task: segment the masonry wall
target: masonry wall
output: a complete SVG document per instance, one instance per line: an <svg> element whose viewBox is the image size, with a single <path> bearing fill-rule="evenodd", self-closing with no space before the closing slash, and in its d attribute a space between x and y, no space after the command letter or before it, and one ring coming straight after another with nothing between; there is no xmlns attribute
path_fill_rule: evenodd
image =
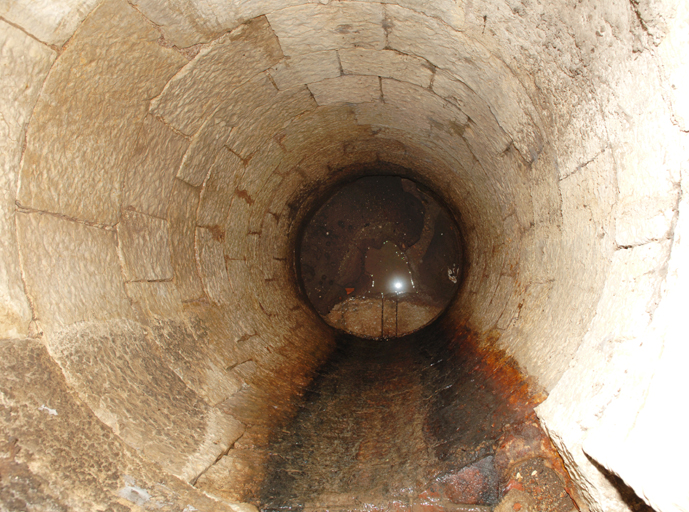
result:
<svg viewBox="0 0 689 512"><path fill-rule="evenodd" d="M294 280L293 251L297 226L322 194L369 163L386 162L409 168L413 178L437 192L458 217L466 240L467 278L448 314L515 358L549 395L538 411L581 491L581 505L597 511L628 510L601 470L614 472L659 511L689 510L689 498L681 482L681 457L675 390L688 386L681 363L686 355L686 251L680 240L685 229L689 116L689 8L681 1L588 2L446 1L206 1L47 0L41 4L16 0L0 6L0 152L2 203L0 209L0 329L2 356L3 457L25 468L33 499L72 509L102 509L137 498L209 507L206 496L187 486L227 452L251 419L269 413L278 421L287 397L297 395L332 347L332 333L305 302ZM70 462L60 451L75 438ZM107 464L92 464L92 446Z"/></svg>

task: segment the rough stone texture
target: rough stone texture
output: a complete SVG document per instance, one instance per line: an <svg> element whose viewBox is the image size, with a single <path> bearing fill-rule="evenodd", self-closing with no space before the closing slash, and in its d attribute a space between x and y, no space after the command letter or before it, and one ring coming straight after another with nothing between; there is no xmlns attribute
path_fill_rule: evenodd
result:
<svg viewBox="0 0 689 512"><path fill-rule="evenodd" d="M108 324L86 324L67 331L49 343L48 349L64 371L67 381L96 415L129 445L141 452L144 457L157 463L176 476L186 481L192 481L218 458L244 432L242 424L207 404L165 365L153 341L144 330L132 323L112 322Z"/></svg>
<svg viewBox="0 0 689 512"><path fill-rule="evenodd" d="M36 509L58 511L128 510L136 505L152 507L164 511L194 510L223 511L232 509L212 499L143 459L140 454L125 444L80 401L73 395L60 369L41 343L35 340L8 341L0 340L0 430L4 433L0 445L0 462L4 476L0 484L0 498L2 505L10 510Z"/></svg>
<svg viewBox="0 0 689 512"><path fill-rule="evenodd" d="M168 229L168 221L131 211L125 211L117 227L118 249L123 265L123 273L126 281L153 281L172 280L173 272L170 257L170 251Z"/></svg>
<svg viewBox="0 0 689 512"><path fill-rule="evenodd" d="M484 47L460 32L455 31L435 20L404 8L389 6L385 9L391 19L392 29L387 37L391 47L404 53L416 55L426 59L434 65L449 71L473 90L479 92L490 106L500 124L511 137L524 158L531 160L540 152L542 145L542 138L536 113L523 87L505 64L493 55ZM487 88L481 85L490 82L495 87Z"/></svg>
<svg viewBox="0 0 689 512"><path fill-rule="evenodd" d="M383 8L380 4L364 2L360 3L346 1L324 4L309 4L287 8L268 14L268 19L279 40L285 55L292 56L307 53L344 48L359 47L381 50L385 44L385 34L383 26Z"/></svg>
<svg viewBox="0 0 689 512"><path fill-rule="evenodd" d="M56 56L54 52L8 24L0 21L0 88L3 92L3 97L0 101L0 117L3 121L0 125L0 261L4 262L0 266L0 337L21 337L27 334L31 313L23 287L18 260L18 251L15 227L15 199L22 147L26 126L46 75Z"/></svg>
<svg viewBox="0 0 689 512"><path fill-rule="evenodd" d="M318 104L321 106L339 103L360 103L373 102L380 98L381 94L380 86L378 77L349 75L331 79L327 79L320 82L310 84L309 88L313 94Z"/></svg>
<svg viewBox="0 0 689 512"><path fill-rule="evenodd" d="M109 319L131 317L133 311L125 292L117 250L117 240L114 232L90 226L42 213L17 213L18 236L21 246L21 260L27 291L33 306L35 318L45 332L54 332L77 322L90 321L104 321Z"/></svg>
<svg viewBox="0 0 689 512"><path fill-rule="evenodd" d="M109 0L102 4L85 20L67 48L52 68L32 116L33 121L27 133L27 146L23 158L18 199L24 206L61 214L87 221L112 225L116 223L120 204L121 176L135 146L149 101L185 61L180 55L157 44L158 32L124 1Z"/></svg>
<svg viewBox="0 0 689 512"><path fill-rule="evenodd" d="M151 109L180 131L191 136L197 131L207 116L220 106L227 95L257 73L263 71L276 64L282 56L277 40L265 18L259 18L239 27L230 33L223 36L205 48L167 84L161 95L151 102ZM217 69L229 70L233 74L217 73Z"/></svg>
<svg viewBox="0 0 689 512"><path fill-rule="evenodd" d="M223 226L227 219L235 190L244 173L244 163L238 156L224 148L218 151L216 159L210 170L201 192L200 203L197 215L197 223L202 226Z"/></svg>
<svg viewBox="0 0 689 512"><path fill-rule="evenodd" d="M132 158L127 167L127 172L125 177L122 206L156 217L165 218L167 212L169 196L172 190L173 179L190 142L185 138L172 130L157 118L150 115L145 118Z"/></svg>
<svg viewBox="0 0 689 512"><path fill-rule="evenodd" d="M186 396L209 402L245 403L255 418L271 418L293 388L281 384L305 381L327 352L330 338L296 293L290 272L297 225L333 182L354 178L358 164L385 161L403 165L441 197L461 220L469 264L462 292L446 316L456 324L476 327L482 342L503 348L551 395L538 410L591 511L629 511L601 468L616 474L661 512L689 507L682 476L683 442L668 428L682 424L681 409L667 402L686 386L684 263L682 245L689 162L687 2L673 0L554 3L482 0L460 3L449 0L325 1L107 0L87 16L93 2L14 0L1 6L0 155L3 194L0 209L0 301L2 335L24 335L30 318L24 288L36 317L29 330L54 348L56 332L80 322L110 322L84 354L130 346L105 331L134 316L151 330L160 325L159 338L135 336L131 348ZM142 507L168 502L203 510L223 507L206 500L179 502L154 482L176 482L122 444L80 404L71 409L77 431L31 398L49 396L60 372L49 380L19 367L33 387L20 401L32 410L2 426L19 434L16 474L37 476L24 488L55 509L118 509L150 495ZM151 216L153 225L168 221L170 264L164 250L129 252L126 270L173 281L123 283L114 225L135 215ZM82 476L96 459L131 464L106 485ZM137 373L115 402L131 424L156 430L141 412L126 406L125 389L134 392L146 377ZM56 419L57 446L79 446L76 459L39 448ZM211 464L217 446L194 458L194 447L183 445L191 460ZM322 101L368 101L357 105L315 106L320 93ZM82 377L74 391L82 392L103 380ZM100 373L118 375L122 368L99 360ZM62 45L82 22L58 56L37 40ZM168 485L183 497L195 493L178 483ZM363 76L379 89L351 87ZM194 473L181 460L171 459L177 472ZM129 247L161 247L137 237ZM95 428L110 440L104 444L90 437ZM105 416L94 394L88 404ZM161 355L158 361L146 360L147 349Z"/></svg>
<svg viewBox="0 0 689 512"><path fill-rule="evenodd" d="M325 79L339 77L341 72L337 51L322 51L287 57L270 70L270 74L279 89L284 90L304 84L319 82Z"/></svg>
<svg viewBox="0 0 689 512"><path fill-rule="evenodd" d="M428 88L434 73L431 65L422 59L388 50L380 51L369 50L360 48L344 49L338 52L344 73L359 75L370 75L391 78L412 83L421 87Z"/></svg>
<svg viewBox="0 0 689 512"><path fill-rule="evenodd" d="M200 191L180 180L174 180L173 189L169 204L168 215L170 234L170 245L175 248L172 253L173 281L176 285L183 301L199 299L203 294L202 284L197 269L195 243L196 213L198 208Z"/></svg>
<svg viewBox="0 0 689 512"><path fill-rule="evenodd" d="M144 314L148 316L157 316L169 318L177 316L182 310L181 296L177 287L172 282L160 281L154 282L131 282L125 283L126 292L131 300L134 307L138 309Z"/></svg>
<svg viewBox="0 0 689 512"><path fill-rule="evenodd" d="M199 254L198 258L200 266L200 271L206 293L210 300L220 306L227 305L232 294L232 290L229 278L227 272L223 249L223 240L225 235L221 228L217 227L213 229L197 228L196 234Z"/></svg>
<svg viewBox="0 0 689 512"><path fill-rule="evenodd" d="M0 5L0 16L18 26L36 38L45 43L60 46L67 42L82 21L98 3L98 0L73 0L69 1L57 0L43 0L39 2L34 2L23 0L9 0Z"/></svg>

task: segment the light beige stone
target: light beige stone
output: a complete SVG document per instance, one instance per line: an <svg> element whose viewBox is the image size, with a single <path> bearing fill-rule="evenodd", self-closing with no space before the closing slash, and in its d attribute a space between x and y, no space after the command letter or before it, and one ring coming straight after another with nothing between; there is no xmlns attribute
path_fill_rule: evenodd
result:
<svg viewBox="0 0 689 512"><path fill-rule="evenodd" d="M430 17L438 18L457 30L464 28L465 22L465 10L467 7L465 2L458 2L451 0L442 0L431 2L427 2L424 0L382 0L382 4L389 4L398 5L424 14Z"/></svg>
<svg viewBox="0 0 689 512"><path fill-rule="evenodd" d="M687 78L689 74L689 56L685 50L689 45L689 6L683 2L678 2L676 15L667 35L659 45L658 50L662 63L662 67L669 86L668 91L673 101L673 116L683 131L689 131L689 82Z"/></svg>
<svg viewBox="0 0 689 512"><path fill-rule="evenodd" d="M310 84L309 88L313 94L319 106L323 106L340 103L364 103L376 101L380 98L381 92L379 80L377 76L346 75L337 78L327 79L320 82Z"/></svg>
<svg viewBox="0 0 689 512"><path fill-rule="evenodd" d="M224 99L237 87L255 75L275 65L283 57L276 38L265 18L258 18L239 27L215 41L205 48L166 85L162 93L151 102L151 110L162 117L181 132L190 135L196 133L206 118L222 104Z"/></svg>
<svg viewBox="0 0 689 512"><path fill-rule="evenodd" d="M688 202L685 195L679 207L680 212L672 241L671 258L667 266L667 278L662 285L663 295L658 307L654 312L650 328L638 338L608 377L616 382L619 393L603 412L597 425L588 431L583 446L585 453L610 470L616 471L639 496L645 496L655 510L671 510L686 500L686 493L675 475L665 475L656 468L673 466L676 457L683 457L688 449L682 444L677 444L676 432L673 426L683 421L684 411L669 404L677 389L686 389L687 375L682 366L687 357L686 330L687 318L683 308L687 301L687 273L683 265L687 258L686 232L687 228L685 215ZM658 443L647 443L650 438L656 438ZM654 371L647 371L650 365Z"/></svg>
<svg viewBox="0 0 689 512"><path fill-rule="evenodd" d="M320 139L324 141L329 140L329 135L335 132L343 133L354 133L357 128L352 107L340 105L332 106L322 107L297 117L284 129L281 143L288 152L295 152L299 149L307 146L307 141ZM328 142L332 142L342 137L336 137Z"/></svg>
<svg viewBox="0 0 689 512"><path fill-rule="evenodd" d="M213 342L213 336L208 328L195 331L186 324L173 321L166 321L158 320L151 324L152 337L161 349L162 358L173 372L192 390L203 397L205 401L211 405L218 405L239 391L243 383L236 375L225 369L227 365L223 357L227 351L218 349ZM227 344L227 336L221 341Z"/></svg>
<svg viewBox="0 0 689 512"><path fill-rule="evenodd" d="M125 290L117 250L117 241L114 231L100 229L43 213L17 213L17 221L21 260L28 294L34 308L35 317L44 331L50 335L74 323L88 321L104 321L115 318L131 318L133 313Z"/></svg>
<svg viewBox="0 0 689 512"><path fill-rule="evenodd" d="M149 498L148 504L165 504L179 510L185 508L217 512L233 510L213 499L143 458L140 453L123 443L75 394L73 389L66 383L64 373L48 353L44 344L37 340L0 340L0 394L3 398L0 430L11 439L16 439L16 451L11 464L15 464L12 479L12 487L19 492L13 496L20 504L24 499L31 507L49 510L72 510L76 512L89 512L110 507L138 506L121 496L135 497L134 488L147 493ZM52 409L56 414L46 414L45 407ZM67 446L69 456L65 456Z"/></svg>
<svg viewBox="0 0 689 512"><path fill-rule="evenodd" d="M219 156L222 147L233 128L224 120L209 117L192 139L176 175L180 179L195 187L201 187L207 178L212 165Z"/></svg>
<svg viewBox="0 0 689 512"><path fill-rule="evenodd" d="M429 86L434 73L431 65L422 59L390 50L377 51L360 48L339 50L339 55L343 71L348 74L380 76L408 82L425 88Z"/></svg>
<svg viewBox="0 0 689 512"><path fill-rule="evenodd" d="M150 115L145 118L138 142L128 166L125 178L123 196L123 208L130 207L139 212L156 217L164 218L167 212L169 196L171 192L174 178L190 142L184 137L172 130L156 117Z"/></svg>
<svg viewBox="0 0 689 512"><path fill-rule="evenodd" d="M169 41L179 47L184 48L200 43L207 42L242 23L275 10L289 6L302 4L310 0L280 0L279 5L273 0L235 0L231 2L220 0L205 0L201 2L194 0L172 0L164 2L159 2L155 0L134 0L131 2L159 27Z"/></svg>
<svg viewBox="0 0 689 512"><path fill-rule="evenodd" d="M174 283L167 281L144 282L140 281L138 282L129 282L125 283L126 292L135 307L148 316L157 316L169 318L177 317L182 311L182 305L180 293Z"/></svg>
<svg viewBox="0 0 689 512"><path fill-rule="evenodd" d="M3 97L0 101L0 117L3 121L0 125L0 263L0 337L18 337L26 335L31 317L30 307L25 294L19 265L15 218L15 202L22 147L26 125L48 71L56 56L55 52L8 24L0 21L0 88L3 92Z"/></svg>
<svg viewBox="0 0 689 512"><path fill-rule="evenodd" d="M40 41L48 44L62 46L73 34L81 22L98 4L98 0L40 0L36 1L18 0L6 0L0 7L0 16L20 27Z"/></svg>
<svg viewBox="0 0 689 512"><path fill-rule="evenodd" d="M224 255L223 244L225 234L218 228L213 229L201 228L197 228L196 232L198 251L198 258L201 276L206 294L215 304L221 306L226 305L231 301L232 290L228 276Z"/></svg>
<svg viewBox="0 0 689 512"><path fill-rule="evenodd" d="M414 111L406 111L406 109L392 103L368 103L354 106L357 122L361 125L369 125L377 127L382 127L393 128L413 134L426 136L430 136L431 127L430 121L421 108Z"/></svg>
<svg viewBox="0 0 689 512"><path fill-rule="evenodd" d="M468 122L466 114L453 105L427 90L412 84L389 79L383 79L382 84L384 102L395 107L414 119L426 117L430 125L438 129L454 134L462 134L464 125Z"/></svg>
<svg viewBox="0 0 689 512"><path fill-rule="evenodd" d="M224 100L222 105L209 117L196 134L179 170L178 177L195 186L201 186L207 178L211 166L216 158L221 146L227 144L236 126L242 123L243 119L250 118L253 111L268 103L275 101L277 91L266 74L259 74L241 86L230 92ZM249 148L249 153L239 157L248 158L257 148Z"/></svg>
<svg viewBox="0 0 689 512"><path fill-rule="evenodd" d="M486 102L474 91L468 86L459 80L453 79L451 74L443 71L436 73L433 83L433 90L437 95L454 104L472 120L486 135L486 139L495 152L499 153L505 150L511 141L509 137L498 123Z"/></svg>
<svg viewBox="0 0 689 512"><path fill-rule="evenodd" d="M134 323L121 321L102 324L85 324L65 332L62 337L51 342L48 349L63 369L67 382L77 390L80 397L104 423L129 445L139 451L145 458L158 463L169 472L188 482L193 480L213 463L244 431L242 424L205 403L165 364L155 344L141 327Z"/></svg>
<svg viewBox="0 0 689 512"><path fill-rule="evenodd" d="M279 40L285 54L291 56L302 54L357 46L367 48L381 50L385 45L385 35L383 27L383 7L378 3L359 3L346 1L324 4L309 4L285 8L268 14L268 19Z"/></svg>
<svg viewBox="0 0 689 512"><path fill-rule="evenodd" d="M176 285L183 301L197 300L203 296L203 288L197 268L195 242L196 216L199 203L200 190L180 180L175 180L169 204L168 217L170 236L171 255L173 270L173 281Z"/></svg>
<svg viewBox="0 0 689 512"><path fill-rule="evenodd" d="M172 279L173 273L170 257L170 246L168 230L168 224L166 220L130 211L125 211L117 226L118 248L123 267L123 273L126 281L159 281Z"/></svg>
<svg viewBox="0 0 689 512"><path fill-rule="evenodd" d="M245 159L251 158L261 148L263 141L268 140L279 134L279 130L286 125L294 118L305 112L315 109L317 105L308 89L303 86L276 93L271 88L264 98L257 94L256 87L252 91L252 101L244 101L240 107L233 109L235 114L240 120L232 124L236 126L229 135L226 144L228 148Z"/></svg>
<svg viewBox="0 0 689 512"><path fill-rule="evenodd" d="M204 184L201 194L197 217L197 224L203 226L221 226L225 224L237 185L241 180L245 170L244 163L238 156L223 147L218 151L216 159L211 168L207 179Z"/></svg>
<svg viewBox="0 0 689 512"><path fill-rule="evenodd" d="M313 52L300 55L289 56L281 61L269 71L271 76L280 90L283 90L315 82L319 82L325 79L339 77L341 72L337 51L332 51Z"/></svg>
<svg viewBox="0 0 689 512"><path fill-rule="evenodd" d="M18 198L22 204L35 209L51 211L82 220L111 225L116 224L120 206L122 175L132 155L146 111L148 100L158 92L184 61L180 55L157 44L158 32L123 0L108 0L100 5L82 24L69 45L52 68L33 114L27 137L27 144L23 159Z"/></svg>
<svg viewBox="0 0 689 512"><path fill-rule="evenodd" d="M225 227L225 243L224 252L227 257L231 259L244 259L245 251L244 245L246 236L249 230L249 221L251 214L251 207L253 200L244 189L238 189L235 193L231 203L227 220Z"/></svg>
<svg viewBox="0 0 689 512"><path fill-rule="evenodd" d="M389 5L385 9L391 19L392 28L388 36L389 45L394 49L406 54L416 55L426 59L436 66L450 72L476 92L490 107L500 125L509 135L524 158L532 162L540 151L543 143L543 136L538 115L524 88L504 62L490 52L484 47L463 33L456 31L434 19L400 7ZM490 83L492 87L483 87L485 83Z"/></svg>

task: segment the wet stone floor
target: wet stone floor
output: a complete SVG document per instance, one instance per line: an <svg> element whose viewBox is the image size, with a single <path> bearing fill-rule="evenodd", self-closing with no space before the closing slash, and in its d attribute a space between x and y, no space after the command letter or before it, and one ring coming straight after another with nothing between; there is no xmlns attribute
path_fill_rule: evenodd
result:
<svg viewBox="0 0 689 512"><path fill-rule="evenodd" d="M262 485L253 496L243 496L264 511L376 510L433 511L529 510L566 512L575 510L559 460L535 420L533 408L539 399L507 359L476 350L468 331L449 336L436 323L423 331L393 340L372 341L341 334L334 354L319 371L289 424L277 429L267 446Z"/></svg>

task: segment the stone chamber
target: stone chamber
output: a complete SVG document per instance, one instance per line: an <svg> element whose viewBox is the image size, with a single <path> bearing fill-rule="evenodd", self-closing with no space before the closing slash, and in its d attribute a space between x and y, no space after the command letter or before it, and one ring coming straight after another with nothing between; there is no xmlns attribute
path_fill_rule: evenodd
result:
<svg viewBox="0 0 689 512"><path fill-rule="evenodd" d="M512 428L544 430L539 461L550 460L579 511L639 511L642 502L660 512L689 511L686 432L688 275L685 245L689 150L689 4L682 0L360 0L7 0L0 3L0 466L0 510L64 510L288 510L295 493L306 498L293 506L307 510L489 510L500 499L473 506L436 500L423 478L459 478L459 473L436 473L449 460L479 473ZM463 285L435 324L401 341L364 342L337 334L314 310L296 281L294 248L301 224L338 184L392 167L432 191L456 216L464 242ZM349 460L346 439L360 429L354 465L320 480L314 476ZM555 510L503 500L502 510ZM490 407L467 402L462 389L485 397ZM457 436L477 441L462 460ZM461 430L473 420L481 434Z"/></svg>

